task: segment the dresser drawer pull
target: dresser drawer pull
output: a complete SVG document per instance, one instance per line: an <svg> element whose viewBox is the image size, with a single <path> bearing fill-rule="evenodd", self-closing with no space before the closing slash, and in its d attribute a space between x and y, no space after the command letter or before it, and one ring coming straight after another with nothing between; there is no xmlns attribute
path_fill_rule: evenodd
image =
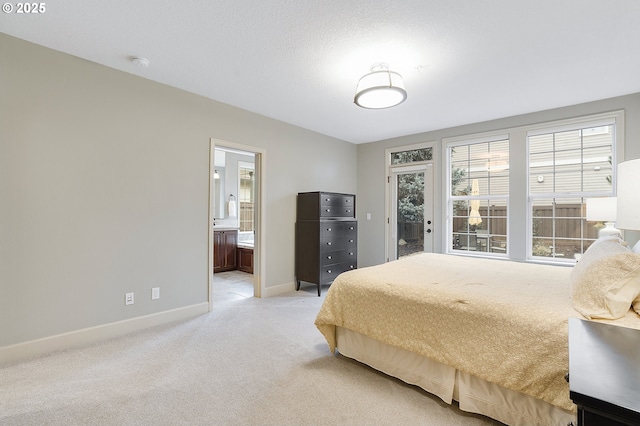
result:
<svg viewBox="0 0 640 426"><path fill-rule="evenodd" d="M355 254L352 252L350 252L349 255L352 256Z"/></svg>
<svg viewBox="0 0 640 426"><path fill-rule="evenodd" d="M346 203L350 203L351 199L349 198L347 198L346 201Z"/></svg>
<svg viewBox="0 0 640 426"><path fill-rule="evenodd" d="M330 209L327 209L325 210L327 213L331 211Z"/></svg>
<svg viewBox="0 0 640 426"><path fill-rule="evenodd" d="M327 259L330 259L328 260L332 259L332 257L330 254L328 257L327 255Z"/></svg>
<svg viewBox="0 0 640 426"><path fill-rule="evenodd" d="M351 209L346 209L346 213L351 213Z"/></svg>
<svg viewBox="0 0 640 426"><path fill-rule="evenodd" d="M328 244L326 245L332 245L332 242L330 241L326 243Z"/></svg>
<svg viewBox="0 0 640 426"><path fill-rule="evenodd" d="M326 230L329 232L333 231L332 230L332 228L327 228Z"/></svg>
<svg viewBox="0 0 640 426"><path fill-rule="evenodd" d="M350 265L350 269L354 269L354 266L352 265Z"/></svg>
<svg viewBox="0 0 640 426"><path fill-rule="evenodd" d="M352 243L355 241L352 239L350 239L349 242Z"/></svg>
<svg viewBox="0 0 640 426"><path fill-rule="evenodd" d="M328 202L331 200L330 198L326 198L325 201Z"/></svg>
<svg viewBox="0 0 640 426"><path fill-rule="evenodd" d="M328 269L330 270L327 270L327 273L330 273L328 274L332 273L332 270Z"/></svg>
<svg viewBox="0 0 640 426"><path fill-rule="evenodd" d="M348 230L354 230L354 227L352 226L348 228L350 229Z"/></svg>

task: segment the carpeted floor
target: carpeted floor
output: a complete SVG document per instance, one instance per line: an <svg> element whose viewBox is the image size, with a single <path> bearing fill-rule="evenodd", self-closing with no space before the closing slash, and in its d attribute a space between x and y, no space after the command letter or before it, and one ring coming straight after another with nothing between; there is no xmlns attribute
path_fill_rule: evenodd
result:
<svg viewBox="0 0 640 426"><path fill-rule="evenodd" d="M275 297L261 299L251 298L252 290L241 272L216 276L214 291L215 311L196 318L146 330L93 345L75 348L22 362L0 367L0 425L357 425L500 425L490 419L465 413L420 390L343 357L331 355L322 336L314 327L313 322L324 297L317 297L315 285Z"/></svg>

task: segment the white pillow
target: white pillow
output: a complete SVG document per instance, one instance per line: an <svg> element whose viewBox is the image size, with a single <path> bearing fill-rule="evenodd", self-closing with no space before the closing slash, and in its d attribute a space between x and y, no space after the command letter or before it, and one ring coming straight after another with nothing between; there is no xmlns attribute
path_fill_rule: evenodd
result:
<svg viewBox="0 0 640 426"><path fill-rule="evenodd" d="M640 255L630 251L625 242L618 238L606 238L594 242L584 254L575 266L570 275L571 285L571 296L574 308L588 319L616 319L625 315L634 302L636 311L640 310Z"/></svg>
<svg viewBox="0 0 640 426"><path fill-rule="evenodd" d="M587 268L595 261L603 257L606 257L614 254L631 252L631 250L626 242L621 239L618 235L613 235L600 238L594 241L591 245L579 259L572 270L570 278L571 284L571 290L573 294L573 286L578 277L584 274Z"/></svg>

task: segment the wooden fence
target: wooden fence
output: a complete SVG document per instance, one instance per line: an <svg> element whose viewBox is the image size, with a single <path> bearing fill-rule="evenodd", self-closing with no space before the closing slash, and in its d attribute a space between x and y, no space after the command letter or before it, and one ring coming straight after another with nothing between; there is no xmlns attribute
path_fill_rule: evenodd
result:
<svg viewBox="0 0 640 426"><path fill-rule="evenodd" d="M555 222L553 218L553 206L539 206L535 208L533 220L534 236L541 237L551 237L555 235L558 238L576 238L597 239L599 229L594 222L585 222L582 204L564 204L555 206ZM483 221L478 229L484 229L495 235L506 235L507 221L506 217L507 213L506 207L491 207L491 217L487 218L487 207L482 207L478 210ZM454 231L466 231L467 217L454 217L453 226Z"/></svg>
<svg viewBox="0 0 640 426"><path fill-rule="evenodd" d="M592 241L598 238L598 232L602 225L594 222L587 222L584 216L584 209L583 204L556 204L554 220L554 206L536 206L532 222L533 230L533 245L534 255L551 256L553 252L558 256L573 258L574 254L583 252L590 245ZM490 245L506 238L507 230L507 207L490 207L491 217L488 217L487 207L480 207L479 212L483 220L481 225L472 230L482 229L491 236ZM454 241L458 235L464 235L468 232L467 227L468 219L464 217L455 217L453 221ZM467 215L465 210L462 214Z"/></svg>

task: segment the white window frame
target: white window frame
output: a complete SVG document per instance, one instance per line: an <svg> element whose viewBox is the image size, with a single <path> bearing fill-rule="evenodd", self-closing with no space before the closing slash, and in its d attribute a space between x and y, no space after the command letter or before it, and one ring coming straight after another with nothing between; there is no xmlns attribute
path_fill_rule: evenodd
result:
<svg viewBox="0 0 640 426"><path fill-rule="evenodd" d="M502 132L496 133L487 133L455 138L444 139L445 145L446 169L445 174L446 190L445 197L446 201L445 222L445 237L444 241L445 253L467 256L499 258L509 258L510 245L509 224L510 212L510 200L511 184L508 195L458 196L451 195L452 190L451 183L451 148L476 144L508 140L510 149L512 142L510 138L510 134ZM473 251L457 250L453 249L453 206L454 202L460 200L464 201L477 199L481 200L494 199L505 200L507 205L506 230L506 249L504 253L485 251ZM509 164L509 176L511 173L511 169Z"/></svg>
<svg viewBox="0 0 640 426"><path fill-rule="evenodd" d="M253 170L255 175L255 163L251 163L243 161L238 161L238 174L237 178L238 186L237 195L238 193L237 202L238 226L240 230L240 212L241 210L240 205L242 201L240 196L241 192L241 169ZM255 233L255 229L249 231L239 231L239 234L249 234L253 235ZM254 186L254 192L253 194L254 198L253 202L255 207L256 201L256 191ZM255 227L255 209L254 211L254 229Z"/></svg>
<svg viewBox="0 0 640 426"><path fill-rule="evenodd" d="M449 211L450 177L449 150L447 149L450 144L461 143L468 141L492 139L507 134L510 141L509 153L510 187L508 215L508 258L517 261L538 263L559 264L550 258L530 259L527 253L531 253L532 221L529 204L529 158L527 142L527 132L546 131L553 128L560 130L569 127L584 123L594 123L601 120L615 119L616 133L615 149L611 164L616 166L625 159L625 110L614 110L603 113L586 114L578 117L503 128L487 132L482 132L441 139L443 143L436 146L439 151L440 164L444 165L439 171L440 189L436 188L442 202L441 206L436 215L443 231L437 235L443 253L451 253L452 246ZM614 171L611 179L616 179ZM563 262L565 266L570 264Z"/></svg>
<svg viewBox="0 0 640 426"><path fill-rule="evenodd" d="M612 196L616 196L617 164L624 159L624 111L615 111L610 113L591 115L572 119L556 121L528 127L526 133L526 167L525 172L527 199L527 205L526 260L530 262L561 264L575 264L576 259L553 257L533 256L533 205L534 199L545 198L582 198ZM605 126L606 125L613 125L613 137L611 157L612 169L611 174L612 182L611 191L604 192L600 191L596 192L585 191L569 192L531 193L530 182L530 137L543 134L555 133L593 127Z"/></svg>

